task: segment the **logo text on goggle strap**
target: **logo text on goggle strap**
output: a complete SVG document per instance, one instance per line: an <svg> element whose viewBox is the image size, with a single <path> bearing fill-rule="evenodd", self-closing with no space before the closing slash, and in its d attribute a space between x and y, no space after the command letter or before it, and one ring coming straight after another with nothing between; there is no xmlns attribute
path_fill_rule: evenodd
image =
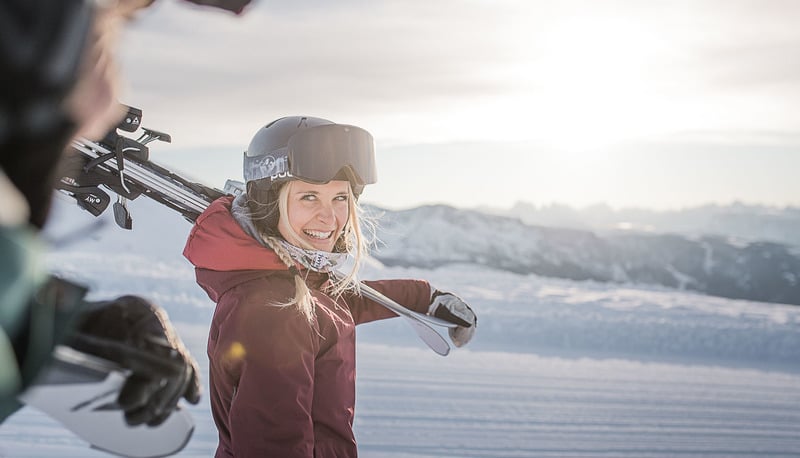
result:
<svg viewBox="0 0 800 458"><path fill-rule="evenodd" d="M290 172L286 171L281 173L271 175L270 178L273 181L283 178L293 178L293 176Z"/></svg>
<svg viewBox="0 0 800 458"><path fill-rule="evenodd" d="M266 155L249 158L245 173L245 180L254 180L269 177L273 180L280 177L291 176L288 171L288 156L275 157L270 155Z"/></svg>

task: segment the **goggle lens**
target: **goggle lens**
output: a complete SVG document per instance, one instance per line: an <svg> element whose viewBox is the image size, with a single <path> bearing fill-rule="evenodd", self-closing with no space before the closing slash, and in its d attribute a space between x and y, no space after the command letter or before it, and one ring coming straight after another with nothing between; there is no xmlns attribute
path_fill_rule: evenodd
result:
<svg viewBox="0 0 800 458"><path fill-rule="evenodd" d="M332 124L308 128L292 136L288 143L289 170L293 176L312 182L325 183L337 178L343 170L349 169L358 185L374 184L377 180L377 174L374 150L374 141L372 135L365 130L355 126Z"/></svg>

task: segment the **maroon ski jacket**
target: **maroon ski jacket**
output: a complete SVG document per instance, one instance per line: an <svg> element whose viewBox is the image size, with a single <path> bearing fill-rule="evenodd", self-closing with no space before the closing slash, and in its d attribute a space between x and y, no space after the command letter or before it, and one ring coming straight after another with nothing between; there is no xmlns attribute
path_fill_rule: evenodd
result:
<svg viewBox="0 0 800 458"><path fill-rule="evenodd" d="M349 294L335 301L321 291L328 279L326 274L302 270L315 302L316 319L310 324L294 305L279 306L294 298L294 278L274 252L249 236L230 214L232 198L223 197L213 203L198 219L188 238L184 254L196 268L197 282L217 304L209 333L207 349L210 365L209 382L212 413L219 433L216 457L336 458L357 457L357 447L352 429L355 401L355 324L397 316L373 301ZM387 280L367 283L380 292L416 311L425 312L430 302L431 288L427 282L419 280Z"/></svg>

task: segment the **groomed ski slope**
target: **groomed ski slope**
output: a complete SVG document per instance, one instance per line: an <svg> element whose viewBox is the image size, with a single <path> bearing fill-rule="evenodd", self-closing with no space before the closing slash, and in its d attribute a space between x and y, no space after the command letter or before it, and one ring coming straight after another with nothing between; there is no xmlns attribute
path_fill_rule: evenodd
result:
<svg viewBox="0 0 800 458"><path fill-rule="evenodd" d="M359 373L356 427L362 457L561 457L785 456L790 457L800 454L800 376L746 369L641 362L624 360L573 359L501 352L459 351L442 360L425 349L362 343L359 352ZM85 445L36 412L28 410L14 416L10 424L0 428L3 457L85 457L106 455L86 449ZM206 457L213 455L215 434L206 403L192 410L199 427L186 449L177 456Z"/></svg>
<svg viewBox="0 0 800 458"><path fill-rule="evenodd" d="M399 318L359 327L356 429L362 458L453 457L729 457L800 457L800 307L729 300L670 290L567 281L489 271L473 266L453 266L432 271L367 266L365 278L422 277L442 289L456 291L478 310L479 332L467 349L456 349L445 359L428 350ZM97 298L133 292L153 298L166 307L193 353L205 370L205 333L214 307L194 283L191 268L179 255L188 225L153 207L133 213L139 224L131 234L106 226L88 240L66 245L50 260L54 268L69 276L92 282ZM0 427L0 457L104 457L39 413L26 408ZM211 457L217 441L206 398L192 409L198 428L181 457ZM157 228L159 237L149 242Z"/></svg>

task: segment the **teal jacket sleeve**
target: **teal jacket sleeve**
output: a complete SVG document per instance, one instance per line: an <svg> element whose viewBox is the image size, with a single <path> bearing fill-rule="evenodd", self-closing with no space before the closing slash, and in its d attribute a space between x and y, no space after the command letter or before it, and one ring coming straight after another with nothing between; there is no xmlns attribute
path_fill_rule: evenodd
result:
<svg viewBox="0 0 800 458"><path fill-rule="evenodd" d="M16 396L33 381L45 364L49 361L54 347L66 337L83 305L82 299L87 290L78 285L46 275L41 259L42 247L31 230L23 227L0 226L0 259L4 260L0 268L0 423L20 407Z"/></svg>

